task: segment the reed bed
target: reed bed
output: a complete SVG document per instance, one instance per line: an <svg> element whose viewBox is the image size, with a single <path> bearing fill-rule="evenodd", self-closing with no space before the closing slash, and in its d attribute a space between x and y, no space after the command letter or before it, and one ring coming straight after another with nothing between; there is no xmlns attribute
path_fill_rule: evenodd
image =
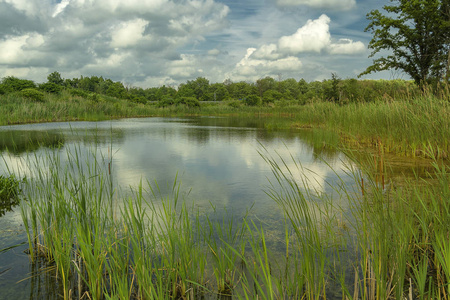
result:
<svg viewBox="0 0 450 300"><path fill-rule="evenodd" d="M450 91L444 86L439 93L428 91L413 95L400 95L395 99L387 97L370 102L363 99L343 105L333 102L320 101L312 99L304 106L295 101L282 100L266 106L246 106L240 101L225 101L214 103L201 103L200 107L190 107L183 105L160 107L158 103L135 103L106 96L99 96L87 99L71 95L66 90L59 95L47 94L42 102L33 101L14 94L0 95L0 125L23 123L82 120L96 121L116 118L162 116L234 116L264 120L266 129L288 129L322 127L338 132L345 144L367 147L382 145L384 151L407 156L425 156L430 145L435 150L434 157L449 158L450 146L447 138L450 134L450 122L448 116L450 112Z"/></svg>
<svg viewBox="0 0 450 300"><path fill-rule="evenodd" d="M427 149L428 156L435 158L434 171L429 182L419 179L388 189L378 167L382 152L364 162L350 163L346 172L355 182L349 186L344 178L330 186L330 194L315 188L297 158L274 155L262 147L260 154L272 168L273 174L266 192L278 204L285 216L282 249L270 249L263 224L249 217L238 220L223 217L220 223L186 205L176 178L172 186L162 189L155 183L142 182L129 194L115 187L111 176L112 158L101 153L96 149L84 154L76 147L48 152L43 156L29 156L23 163L22 174L16 174L17 178L27 177L21 185L21 211L28 238L30 260L36 262L46 261L45 268L54 272L60 297L66 299L267 299L447 299L450 295L450 247L448 242L450 231L450 192L448 167L436 158L434 149Z"/></svg>

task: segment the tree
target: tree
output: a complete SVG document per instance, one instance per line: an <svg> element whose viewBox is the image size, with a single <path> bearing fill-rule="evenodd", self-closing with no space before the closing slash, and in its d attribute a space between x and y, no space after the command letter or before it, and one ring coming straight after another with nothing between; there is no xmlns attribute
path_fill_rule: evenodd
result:
<svg viewBox="0 0 450 300"><path fill-rule="evenodd" d="M1 83L6 93L7 92L13 92L20 91L26 89L32 89L36 88L36 84L33 81L24 79L20 79L13 76L9 76L4 78L3 78Z"/></svg>
<svg viewBox="0 0 450 300"><path fill-rule="evenodd" d="M394 4L383 6L387 14L383 14L378 10L373 10L366 16L370 22L366 29L372 33L373 37L369 44L369 48L373 50L369 58L384 50L388 50L392 54L375 59L371 65L360 76L374 72L392 69L404 71L420 86L433 79L438 80L442 77L448 77L448 62L450 46L449 39L450 33L449 0L390 0Z"/></svg>
<svg viewBox="0 0 450 300"><path fill-rule="evenodd" d="M276 85L276 80L271 77L267 76L267 77L259 79L256 82L256 86L258 90L260 98L261 97L263 97L263 94L268 90L270 90L275 89Z"/></svg>
<svg viewBox="0 0 450 300"><path fill-rule="evenodd" d="M212 100L208 98L209 80L205 78L199 76L196 80L192 81L187 81L186 86L193 90L195 96L198 100L203 101L205 101Z"/></svg>
<svg viewBox="0 0 450 300"><path fill-rule="evenodd" d="M48 82L51 83L58 85L64 85L64 79L62 78L60 73L56 71L54 71L54 72L48 75L47 78Z"/></svg>

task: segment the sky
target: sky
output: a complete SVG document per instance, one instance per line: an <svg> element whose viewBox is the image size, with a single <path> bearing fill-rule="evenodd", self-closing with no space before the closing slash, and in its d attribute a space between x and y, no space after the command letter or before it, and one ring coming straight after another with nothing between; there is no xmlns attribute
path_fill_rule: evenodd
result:
<svg viewBox="0 0 450 300"><path fill-rule="evenodd" d="M73 78L83 76L100 76L122 82L126 85L142 87L175 86L198 77L205 77L211 82L221 82L225 80L253 82L260 78L270 76L278 80L292 78L310 81L329 79L333 73L342 78L354 78L371 64L370 51L367 47L372 35L364 30L368 23L365 15L373 9L381 9L389 0L41 0L0 0L0 78L11 76L45 82L48 74L58 70L63 78ZM402 74L385 72L366 76L362 78L385 79L402 78Z"/></svg>

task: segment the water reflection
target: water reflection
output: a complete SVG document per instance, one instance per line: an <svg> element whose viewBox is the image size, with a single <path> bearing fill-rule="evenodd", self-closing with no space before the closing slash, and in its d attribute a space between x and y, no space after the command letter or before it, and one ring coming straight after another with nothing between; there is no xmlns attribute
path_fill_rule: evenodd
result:
<svg viewBox="0 0 450 300"><path fill-rule="evenodd" d="M35 151L42 147L47 148L55 148L64 144L64 136L58 133L42 131L32 130L0 130L0 152L8 151L13 154L20 155L26 152L30 152Z"/></svg>
<svg viewBox="0 0 450 300"><path fill-rule="evenodd" d="M337 175L344 176L342 168L345 156L329 145L336 144L336 137L320 131L307 130L300 132L265 130L262 120L223 118L148 118L95 122L57 123L11 126L0 128L1 133L16 143L23 137L23 151L4 153L0 168L33 179L33 174L22 161L28 156L43 157L50 152L59 155L62 164L67 162L67 150L78 151L82 164L88 159L86 153L93 152L103 159L103 171L109 171L110 162L114 187L125 194L129 187L136 187L141 180L148 180L153 186L157 184L162 195L169 193L176 177L181 183L182 194L189 205L193 204L213 221L222 219L221 209L238 221L247 214L265 224L269 244L278 245L282 239L283 216L277 204L264 193L272 174L270 167L258 153L263 144L272 155L286 158L286 169L296 170L296 164L290 159L291 155L303 165L303 171L295 175L299 182L308 179L310 187L318 193L332 192L332 188L324 183L338 180ZM43 285L43 289L57 290L46 284L44 278L33 278L25 289L35 296L46 295L50 300L57 296L46 290L39 291L35 289ZM16 230L14 239L6 238L4 230L0 229L0 249L26 240L22 230ZM11 219L20 220L20 213L14 212L0 219L0 228L11 227ZM5 261L11 259L12 251L0 254L0 265L6 265ZM12 269L4 274L20 274L18 263L8 265ZM36 272L40 266L35 269L22 271L21 278L26 278L29 271ZM45 145L60 145L59 149L48 149ZM121 197L116 197L117 206L121 205ZM25 143L31 137L35 138L33 143ZM44 171L52 166L40 165Z"/></svg>

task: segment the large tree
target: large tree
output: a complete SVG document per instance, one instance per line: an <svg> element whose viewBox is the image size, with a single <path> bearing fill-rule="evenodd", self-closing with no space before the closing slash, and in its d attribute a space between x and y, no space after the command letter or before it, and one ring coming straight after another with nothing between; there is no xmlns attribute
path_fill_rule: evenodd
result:
<svg viewBox="0 0 450 300"><path fill-rule="evenodd" d="M406 72L419 86L431 80L449 79L449 75L450 45L449 47L450 33L449 0L390 0L391 4L383 7L385 14L375 9L366 16L370 22L366 29L374 35L368 46L372 51L370 57L380 54L384 56L374 59L373 64L366 69L360 76L374 72L393 69Z"/></svg>

